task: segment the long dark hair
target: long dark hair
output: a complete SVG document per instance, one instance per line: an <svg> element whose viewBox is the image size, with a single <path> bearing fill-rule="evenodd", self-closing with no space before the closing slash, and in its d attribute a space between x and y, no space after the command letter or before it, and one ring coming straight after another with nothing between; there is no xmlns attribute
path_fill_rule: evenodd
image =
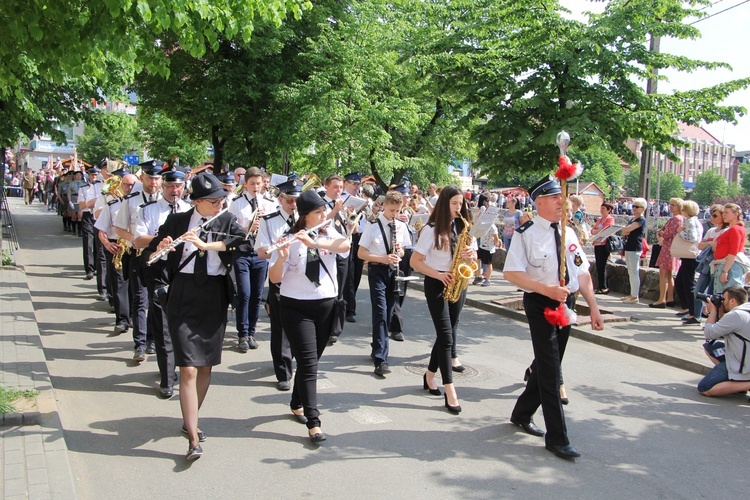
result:
<svg viewBox="0 0 750 500"><path fill-rule="evenodd" d="M455 186L446 186L441 191L437 201L428 221L434 228L434 236L435 240L434 245L436 249L441 250L444 243L449 243L451 232L451 225L455 217L450 208L450 199L457 195L461 195L463 200L460 212L463 217L469 222L471 222L471 214L468 208L466 200L463 196L462 190ZM461 226L458 231L462 230Z"/></svg>

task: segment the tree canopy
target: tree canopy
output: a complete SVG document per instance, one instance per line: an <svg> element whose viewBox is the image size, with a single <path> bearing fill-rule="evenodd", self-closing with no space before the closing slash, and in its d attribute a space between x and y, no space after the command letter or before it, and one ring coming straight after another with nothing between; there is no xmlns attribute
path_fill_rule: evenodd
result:
<svg viewBox="0 0 750 500"><path fill-rule="evenodd" d="M107 112L98 110L90 114L84 133L77 138L77 149L79 157L84 161L93 165L98 164L102 158L121 158L126 154L142 151L144 139L140 131L136 118L123 112Z"/></svg>
<svg viewBox="0 0 750 500"><path fill-rule="evenodd" d="M696 176L695 183L691 198L702 206L709 205L713 203L716 199L727 197L727 181L722 175L712 170L701 173Z"/></svg>

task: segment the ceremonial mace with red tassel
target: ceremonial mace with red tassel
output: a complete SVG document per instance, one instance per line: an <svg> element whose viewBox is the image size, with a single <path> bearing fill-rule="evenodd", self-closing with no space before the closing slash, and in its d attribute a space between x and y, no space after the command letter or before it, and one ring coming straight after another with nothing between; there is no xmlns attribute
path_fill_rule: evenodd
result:
<svg viewBox="0 0 750 500"><path fill-rule="evenodd" d="M562 220L560 224L561 238L559 253L560 257L559 278L560 286L565 286L566 262L565 256L566 246L566 231L568 220L567 210L568 206L568 181L573 180L583 172L583 166L578 162L574 164L567 155L570 142L570 135L564 130L557 134L556 141L560 151L558 159L558 168L554 175L560 180L562 197ZM545 319L552 325L563 327L575 323L577 319L576 314L565 303L561 303L556 309L545 308L544 313Z"/></svg>

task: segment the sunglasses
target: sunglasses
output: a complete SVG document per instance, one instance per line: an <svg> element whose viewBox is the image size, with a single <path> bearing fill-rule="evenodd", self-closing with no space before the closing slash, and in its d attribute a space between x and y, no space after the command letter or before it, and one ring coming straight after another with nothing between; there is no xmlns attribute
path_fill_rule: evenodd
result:
<svg viewBox="0 0 750 500"><path fill-rule="evenodd" d="M201 201L209 203L214 207L218 207L219 206L223 203L224 199L216 199L214 200L202 199Z"/></svg>

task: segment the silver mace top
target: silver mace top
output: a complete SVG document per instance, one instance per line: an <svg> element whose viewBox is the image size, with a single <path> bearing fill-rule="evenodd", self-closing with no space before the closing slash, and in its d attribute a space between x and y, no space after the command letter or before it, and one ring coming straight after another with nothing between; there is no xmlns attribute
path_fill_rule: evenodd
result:
<svg viewBox="0 0 750 500"><path fill-rule="evenodd" d="M570 142L570 135L565 131L563 130L557 134L556 139L556 143L559 148L561 156L566 156L567 152Z"/></svg>

